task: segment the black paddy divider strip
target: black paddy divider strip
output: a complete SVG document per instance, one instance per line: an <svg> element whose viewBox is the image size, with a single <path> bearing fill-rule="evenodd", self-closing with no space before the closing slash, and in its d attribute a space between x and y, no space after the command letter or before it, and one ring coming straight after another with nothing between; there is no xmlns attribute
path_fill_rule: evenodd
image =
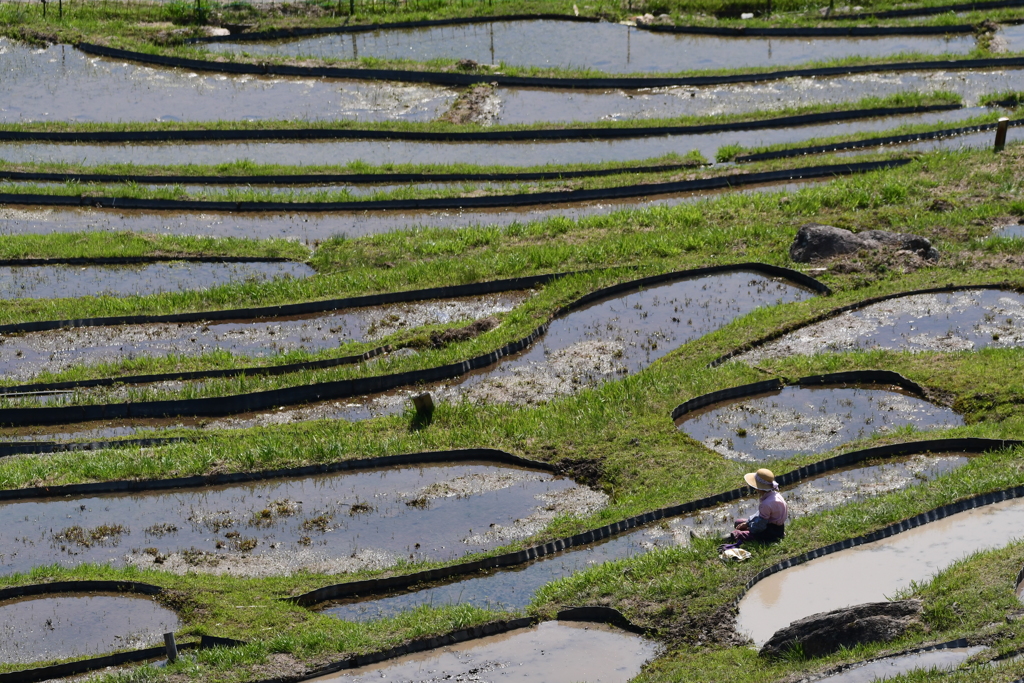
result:
<svg viewBox="0 0 1024 683"><path fill-rule="evenodd" d="M312 36L336 34L354 34L370 32L451 26L544 20L574 23L603 23L603 18L547 13L529 14L497 15L488 17L479 17L382 23L348 26L284 29L236 34L229 36L200 37L187 40L188 44L284 40ZM953 33L971 33L976 29L972 24L944 26L847 27L768 28L638 25L632 28L656 32L734 37L826 37L910 35L941 35Z"/></svg>
<svg viewBox="0 0 1024 683"><path fill-rule="evenodd" d="M859 384L877 384L894 385L921 397L925 397L926 391L918 384L894 371L878 370L860 370L803 377L791 383L802 387ZM788 385L783 380L773 379L724 389L699 396L678 405L670 414L673 422L686 414L718 403L780 390Z"/></svg>
<svg viewBox="0 0 1024 683"><path fill-rule="evenodd" d="M409 210L426 211L449 209L480 209L604 201L712 190L814 178L834 177L894 168L911 163L912 159L891 159L882 161L851 163L722 176L682 181L621 186L607 188L470 197L321 202L237 202L194 200L138 199L132 198L5 193L0 194L0 204L16 205L89 207L144 210L253 212L301 212Z"/></svg>
<svg viewBox="0 0 1024 683"><path fill-rule="evenodd" d="M483 571L514 567L575 547L585 546L638 527L732 501L748 495L750 491L746 486L699 499L633 516L605 526L531 547L520 551L405 575L335 584L285 599L307 607L330 600L386 594L421 584L468 575ZM776 478L781 486L789 485L810 477L869 460L925 453L956 452L979 453L1023 445L1023 441L976 438L952 438L896 444L849 452L807 465Z"/></svg>
<svg viewBox="0 0 1024 683"><path fill-rule="evenodd" d="M785 279L823 294L830 290L813 278L789 269L758 263L743 263L672 272L620 283L594 291L560 308L545 322L521 339L511 342L496 350L461 362L401 373L319 383L230 396L190 399L128 403L0 409L0 424L11 426L66 424L101 420L193 416L215 417L325 400L331 400L378 393L401 387L456 378L475 370L491 366L502 358L525 350L546 333L550 321L601 299L665 282L714 274L747 270Z"/></svg>
<svg viewBox="0 0 1024 683"><path fill-rule="evenodd" d="M857 20L887 18L894 18L943 14L949 12L965 12L1017 7L1024 7L1024 0L994 0L986 1L913 8L875 12L870 12L850 14L835 14L826 18L834 20Z"/></svg>
<svg viewBox="0 0 1024 683"><path fill-rule="evenodd" d="M801 147L758 153L738 155L732 160L737 163L761 161L796 157L806 155L869 148L879 146L904 144L996 130L998 123L989 123L965 127L902 135L870 138L855 141L831 143L824 145ZM1024 118L1009 121L1009 126L1024 126Z"/></svg>
<svg viewBox="0 0 1024 683"><path fill-rule="evenodd" d="M978 495L940 507L890 525L871 533L840 541L828 545L779 562L761 571L746 583L742 592L732 604L734 609L750 589L763 579L790 568L801 565L811 560L838 552L884 539L945 518L955 514L1024 496L1024 485ZM1005 441L1006 446L1017 446L1024 445L1022 441Z"/></svg>
<svg viewBox="0 0 1024 683"><path fill-rule="evenodd" d="M671 126L652 126L593 128L565 128L460 132L356 129L316 127L288 129L202 129L198 130L79 132L29 131L0 131L0 142L67 142L90 143L236 141L251 140L394 140L428 142L519 142L620 139L709 134L714 133L796 127L863 119L946 111L962 109L962 105L950 103L920 106L886 107L801 114L749 121ZM355 177L373 179L368 182L381 182L388 178L378 175L366 174ZM522 174L514 174L513 180L525 179Z"/></svg>
<svg viewBox="0 0 1024 683"><path fill-rule="evenodd" d="M0 673L0 683L31 683L80 674L108 667L147 661L165 656L165 647L153 647L144 649L107 655L65 663L9 672ZM130 581L102 580L84 580L80 581L63 581L40 584L33 584L0 589L0 602L18 598L34 596L100 592L157 596L165 589L154 585ZM199 642L178 643L178 651L237 646L245 643L236 640L203 635Z"/></svg>
<svg viewBox="0 0 1024 683"><path fill-rule="evenodd" d="M756 73L704 76L567 78L549 77L525 77L490 74L469 74L387 69L369 69L326 67L301 67L264 63L254 64L178 58L117 49L80 42L76 47L87 54L162 66L223 73L409 82L459 86L473 85L479 83L494 83L500 86L535 88L601 89L614 88L632 89L658 87L714 85L765 82L795 77L823 77L867 73L903 72L907 71L1006 68L1024 66L1024 57L941 60L805 68ZM0 137L0 140L10 141L17 138Z"/></svg>
<svg viewBox="0 0 1024 683"><path fill-rule="evenodd" d="M0 259L0 266L7 267L22 267L60 265L112 266L129 265L139 265L174 262L203 263L290 263L298 261L284 257L207 256L201 255L192 255L172 256L155 255L151 256L125 257L80 257L58 258L16 258Z"/></svg>
<svg viewBox="0 0 1024 683"><path fill-rule="evenodd" d="M301 185L324 184L384 184L438 182L508 182L554 180L679 171L695 168L701 164L681 163L591 170L508 173L384 173L255 175L241 176L133 175L46 173L0 171L0 179L15 181L75 182L159 184L222 185Z"/></svg>
<svg viewBox="0 0 1024 683"><path fill-rule="evenodd" d="M940 650L964 648L969 647L971 643L967 638L961 638L954 640L910 649L879 657L841 665L817 675L812 676L802 680L811 681L826 680L830 677L852 669L858 668L869 663Z"/></svg>
<svg viewBox="0 0 1024 683"><path fill-rule="evenodd" d="M809 319L789 325L756 340L747 343L721 356L710 363L708 367L714 368L737 356L774 341L786 335L808 326L837 317L844 313L859 310L875 304L895 299L918 295L962 291L973 291L995 289L1020 290L1020 286L1012 283L995 283L976 285L953 285L915 290L873 297L836 308L814 316Z"/></svg>

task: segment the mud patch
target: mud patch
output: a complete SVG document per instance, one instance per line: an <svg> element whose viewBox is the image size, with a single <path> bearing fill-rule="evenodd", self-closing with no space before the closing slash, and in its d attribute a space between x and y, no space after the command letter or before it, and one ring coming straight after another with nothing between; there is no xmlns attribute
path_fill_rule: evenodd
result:
<svg viewBox="0 0 1024 683"><path fill-rule="evenodd" d="M142 649L162 642L162 633L179 630L181 624L174 613L147 598L100 594L34 597L4 602L0 606L0 662L24 664L48 660L98 655L120 650Z"/></svg>
<svg viewBox="0 0 1024 683"><path fill-rule="evenodd" d="M740 361L754 365L766 359L779 359L795 355L807 355L867 349L885 349L913 351L950 351L973 350L989 347L1008 348L1024 345L1024 295L1006 290L984 290L909 296L882 302L805 327L737 357Z"/></svg>
<svg viewBox="0 0 1024 683"><path fill-rule="evenodd" d="M602 624L559 621L542 623L534 627L486 637L340 673L312 679L319 682L375 682L383 679L429 683L444 681L488 681L513 675L517 681L539 682L582 680L606 683L626 683L639 673L642 666L660 652L658 644L640 637Z"/></svg>
<svg viewBox="0 0 1024 683"><path fill-rule="evenodd" d="M450 109L440 119L455 124L475 123L483 125L490 125L496 119L500 112L501 102L495 94L493 86L486 84L481 84L471 87L461 94L460 94Z"/></svg>
<svg viewBox="0 0 1024 683"><path fill-rule="evenodd" d="M911 425L918 429L940 429L964 425L962 418L951 410L888 388L836 387L804 387L790 386L769 394L732 401L685 414L676 421L677 427L712 450L734 460L753 461L783 458L802 453L819 452L843 443Z"/></svg>

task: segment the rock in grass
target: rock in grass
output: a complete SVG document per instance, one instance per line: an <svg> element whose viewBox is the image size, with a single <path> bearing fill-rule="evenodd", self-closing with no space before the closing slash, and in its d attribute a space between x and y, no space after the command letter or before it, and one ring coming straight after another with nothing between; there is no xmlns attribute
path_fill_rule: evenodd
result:
<svg viewBox="0 0 1024 683"><path fill-rule="evenodd" d="M850 648L860 644L886 642L902 636L912 627L920 624L922 605L920 600L913 599L893 602L869 603L812 615L794 622L778 631L765 643L760 652L761 656L777 657L795 648L800 649L805 657L827 656L843 647Z"/></svg>
<svg viewBox="0 0 1024 683"><path fill-rule="evenodd" d="M928 239L917 235L884 231L868 231L857 233L831 226L812 223L801 227L789 250L790 256L793 261L804 263L864 251L874 251L883 249L899 251L909 251L926 260L937 261L940 253L933 247Z"/></svg>

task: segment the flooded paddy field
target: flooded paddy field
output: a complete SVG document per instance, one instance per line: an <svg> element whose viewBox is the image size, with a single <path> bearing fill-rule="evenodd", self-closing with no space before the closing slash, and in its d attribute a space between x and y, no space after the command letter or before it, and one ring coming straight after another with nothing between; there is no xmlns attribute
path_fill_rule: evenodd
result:
<svg viewBox="0 0 1024 683"><path fill-rule="evenodd" d="M424 605L471 604L475 606L516 610L527 607L538 590L546 584L603 563L637 556L657 548L689 544L691 532L703 536L725 535L732 530L732 520L738 517L748 517L756 510L757 502L754 498L748 498L631 531L607 540L544 557L518 568L474 576L441 585L364 600L353 599L329 604L322 612L347 621L366 621L387 617ZM789 508L790 519L818 512L929 481L968 463L968 457L955 454L914 456L875 464L865 464L811 478L783 489Z"/></svg>
<svg viewBox="0 0 1024 683"><path fill-rule="evenodd" d="M961 512L881 540L837 552L779 572L755 584L740 602L736 630L751 637L760 646L779 629L803 617L852 605L885 600L914 581L923 583L954 561L976 552L1003 547L1019 535L1018 529L1024 521L1024 500L1014 499ZM844 586L840 592L834 588L838 585Z"/></svg>
<svg viewBox="0 0 1024 683"><path fill-rule="evenodd" d="M972 656L986 650L985 645L955 648L944 648L874 660L860 665L855 665L839 673L819 679L831 683L869 683L885 680L917 670L933 670L945 671L955 669Z"/></svg>
<svg viewBox="0 0 1024 683"><path fill-rule="evenodd" d="M246 357L263 358L299 350L313 352L336 348L346 343L378 340L399 330L476 319L510 311L534 293L519 291L470 297L348 309L312 315L246 320L187 323L166 323L69 328L20 334L0 335L0 371L8 378L23 380L42 372L59 372L77 364L98 364L139 357L196 356L219 350Z"/></svg>
<svg viewBox="0 0 1024 683"><path fill-rule="evenodd" d="M262 163L303 165L316 164L342 164L355 161L366 161L375 164L479 164L482 158L490 164L518 166L620 162L659 157L673 152L684 156L696 150L709 159L714 159L718 148L728 145L751 147L798 142L817 138L861 132L882 132L901 125L955 123L986 112L981 108L975 108L857 120L787 128L606 140L510 143L468 142L439 143L406 141L344 141L156 144L82 144L26 143L5 144L0 151L0 157L9 162L54 162L79 163L196 164L213 165L255 159Z"/></svg>
<svg viewBox="0 0 1024 683"><path fill-rule="evenodd" d="M310 266L300 263L205 263L172 262L141 265L111 266L55 265L27 266L0 266L0 299L5 299L148 295L164 292L199 290L231 283L262 282L280 278L304 278L316 274Z"/></svg>
<svg viewBox="0 0 1024 683"><path fill-rule="evenodd" d="M985 348L1008 348L1024 345L1024 295L1008 290L993 289L907 296L882 302L807 326L741 355L736 358L751 365L767 359L865 349L887 349L913 351L961 351Z"/></svg>
<svg viewBox="0 0 1024 683"><path fill-rule="evenodd" d="M101 655L115 651L140 649L163 643L162 634L178 630L180 623L175 613L149 598L98 593L25 598L0 602L0 661L13 664L27 664L39 661Z"/></svg>
<svg viewBox="0 0 1024 683"><path fill-rule="evenodd" d="M1024 239L1024 225L1008 225L1010 226L1005 226L997 230L993 233L993 237L999 237L1013 239Z"/></svg>
<svg viewBox="0 0 1024 683"><path fill-rule="evenodd" d="M62 427L39 427L0 431L0 438L61 438L56 434L94 437L130 434L136 430L164 426L185 426L206 429L236 429L322 419L360 420L404 412L413 393L432 392L435 401L530 404L540 403L636 372L682 345L760 307L802 300L814 295L801 287L756 273L743 271L679 280L596 302L552 321L545 335L526 350L451 381L398 389L388 392L211 419L178 419L134 421L103 424L88 423Z"/></svg>
<svg viewBox="0 0 1024 683"><path fill-rule="evenodd" d="M778 391L724 402L685 414L676 421L678 428L694 439L727 458L744 461L757 461L786 458L801 453L823 451L849 441L865 438L873 434L885 433L910 425L920 430L949 428L964 425L963 419L951 409L936 405L905 392L888 387L817 387L787 386Z"/></svg>
<svg viewBox="0 0 1024 683"><path fill-rule="evenodd" d="M319 683L355 683L388 680L425 683L440 681L490 681L498 679L542 683L569 683L583 680L594 683L625 683L639 674L642 666L662 650L654 641L606 625L588 622L548 621L536 626L472 640L355 669L312 679Z"/></svg>
<svg viewBox="0 0 1024 683"><path fill-rule="evenodd" d="M854 102L866 97L883 97L906 92L950 91L960 95L967 107L977 106L982 95L998 92L1024 90L1024 69L995 69L986 71L962 70L864 74L833 77L795 77L771 82L710 86L685 86L628 90L583 91L495 88L494 95L502 104L494 122L501 124L530 123L539 120L561 121L622 120L684 116L700 116L768 111L814 105Z"/></svg>
<svg viewBox="0 0 1024 683"><path fill-rule="evenodd" d="M851 56L882 57L904 53L941 54L966 54L975 48L974 36L895 36L875 38L752 38L656 33L614 23L584 23L547 20L501 21L480 24L380 30L367 33L333 34L282 41L225 41L205 44L210 51L259 56L276 55L354 60L366 57L423 61L441 58L472 60L480 64L593 69L609 73L676 72L693 70L794 65L827 59L839 59Z"/></svg>
<svg viewBox="0 0 1024 683"><path fill-rule="evenodd" d="M422 465L269 480L244 484L150 492L14 501L0 504L0 539L8 550L0 561L0 570L9 574L48 564L71 566L88 563L150 567L182 574L191 571L250 576L287 575L301 570L331 574L391 566L399 560L450 560L507 542L487 533L492 526L516 527L521 539L540 531L557 515L587 515L605 506L605 495L548 473L484 463Z"/></svg>
<svg viewBox="0 0 1024 683"><path fill-rule="evenodd" d="M476 226L505 226L561 217L573 219L622 211L699 202L731 193L749 194L790 192L827 181L795 181L731 189L663 195L656 199L619 200L560 205L554 208L545 206L476 210L396 211L270 214L256 213L148 212L89 208L63 209L12 207L0 206L0 235L122 231L159 234L254 238L290 238L309 244L339 236L351 238L419 228L456 228Z"/></svg>
<svg viewBox="0 0 1024 683"><path fill-rule="evenodd" d="M458 94L450 88L426 85L299 78L240 76L153 67L89 56L69 45L54 45L41 50L0 37L0 123L40 121L99 122L159 121L294 120L430 121L445 113Z"/></svg>

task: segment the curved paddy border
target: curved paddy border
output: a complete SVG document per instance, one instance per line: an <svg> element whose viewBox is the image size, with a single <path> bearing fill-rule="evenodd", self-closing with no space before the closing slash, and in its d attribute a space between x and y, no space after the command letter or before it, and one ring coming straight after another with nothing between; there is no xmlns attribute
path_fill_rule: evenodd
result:
<svg viewBox="0 0 1024 683"><path fill-rule="evenodd" d="M737 155L731 160L736 163L742 163L789 158L801 156L869 148L879 146L898 145L960 136L975 133L993 131L997 129L998 123L989 123L965 127L902 135L869 138L846 142L839 142L823 145L792 148L766 152ZM1024 126L1024 119L1016 119L1008 122L1008 126L1013 127Z"/></svg>
<svg viewBox="0 0 1024 683"><path fill-rule="evenodd" d="M882 656L841 665L817 674L800 679L805 683L824 680L839 674L870 663L929 652L969 647L971 643L967 638L961 638L954 640L905 650Z"/></svg>
<svg viewBox="0 0 1024 683"><path fill-rule="evenodd" d="M545 334L551 321L601 299L636 291L653 285L723 273L750 271L771 277L778 277L819 294L826 294L831 291L823 284L804 274L785 268L759 263L743 263L677 271L647 277L616 284L593 291L559 308L544 322L523 338L508 343L494 351L456 363L393 374L311 384L237 395L194 399L115 403L90 405L0 409L0 423L7 426L54 425L101 420L193 416L211 417L228 415L325 400L331 400L384 392L401 387L452 379L495 364L501 359L524 350ZM61 320L0 327L0 332L21 331L30 326L36 329L50 329ZM175 316L152 316L164 320Z"/></svg>
<svg viewBox="0 0 1024 683"><path fill-rule="evenodd" d="M381 31L544 20L572 23L611 23L599 17L581 16L547 13L534 13L398 22L390 22L348 26L324 27L300 27L234 34L227 36L200 37L188 39L185 44L248 42L291 39L312 36L367 33ZM858 37L937 35L974 32L976 26L969 24L943 26L841 27L795 27L779 28L684 26L637 25L630 28L655 32L732 37ZM1015 4L998 6L1016 6L1024 4L1018 0Z"/></svg>
<svg viewBox="0 0 1024 683"><path fill-rule="evenodd" d="M694 163L677 163L587 170L495 173L360 173L338 174L287 174L203 176L66 173L52 173L0 171L0 179L19 182L32 181L55 182L219 185L294 185L335 184L379 184L445 182L507 182L555 180L600 177L628 174L641 174L688 170L701 165Z"/></svg>
<svg viewBox="0 0 1024 683"><path fill-rule="evenodd" d="M155 438L143 438L116 440L71 442L39 441L29 440L0 442L0 458L21 455L33 455L110 449L115 448L136 447L141 448L156 447L192 441L192 439L184 437L159 437Z"/></svg>
<svg viewBox="0 0 1024 683"><path fill-rule="evenodd" d="M108 667L141 662L163 657L166 653L165 647L159 646L52 665L0 673L0 683L31 683L80 674ZM165 592L163 588L149 584L131 581L103 580L85 580L81 581L62 581L40 584L31 584L0 589L0 602L25 597L98 592L158 596ZM203 635L199 642L178 643L178 651L198 650L221 646L234 646L244 644L235 640Z"/></svg>
<svg viewBox="0 0 1024 683"><path fill-rule="evenodd" d="M36 194L0 193L0 205L61 206L143 210L242 212L300 212L413 210L420 211L516 207L616 200L732 188L754 185L850 175L900 167L914 161L908 157L878 161L804 167L774 171L717 176L700 179L662 183L640 184L605 188L469 197L378 200L328 202L289 202L261 201L249 202L178 200Z"/></svg>
<svg viewBox="0 0 1024 683"><path fill-rule="evenodd" d="M913 8L875 12L853 13L849 14L843 13L831 15L824 18L834 20L856 20L921 16L937 14L943 14L949 12L965 12L1017 7L1024 7L1024 0L991 0L985 1Z"/></svg>
<svg viewBox="0 0 1024 683"><path fill-rule="evenodd" d="M26 267L60 265L107 266L140 265L177 262L227 264L234 263L305 263L298 260L285 257L267 257L184 255L179 256L165 255L154 255L150 256L122 257L102 257L12 258L0 259L0 267ZM4 175L0 171L0 179Z"/></svg>
<svg viewBox="0 0 1024 683"><path fill-rule="evenodd" d="M985 58L886 63L792 69L767 72L704 76L568 78L546 77L523 77L492 74L468 74L389 69L372 69L325 67L304 67L259 63L236 63L207 60L178 58L119 49L87 43L78 43L74 47L88 54L139 63L219 73L288 76L358 80L393 81L460 86L488 83L512 87L538 88L603 89L611 88L634 89L658 87L715 85L766 82L795 77L822 77L869 73L892 73L896 72L1024 67L1024 57Z"/></svg>
<svg viewBox="0 0 1024 683"><path fill-rule="evenodd" d="M802 321L788 325L730 351L709 363L708 368L714 368L738 356L777 340L782 337L814 324L835 318L845 313L862 309L878 303L906 297L928 294L947 293L962 291L1005 290L1020 292L1022 288L1020 284L1005 282L999 283L972 285L952 285L908 291L872 297L824 312Z"/></svg>
<svg viewBox="0 0 1024 683"><path fill-rule="evenodd" d="M802 377L790 383L780 379L775 379L742 385L712 392L691 399L677 406L671 413L671 419L675 421L689 413L719 403L780 390L787 386L798 386L802 387L819 386L881 384L898 386L906 391L922 398L926 398L926 391L918 384L896 372L885 370L857 370Z"/></svg>
<svg viewBox="0 0 1024 683"><path fill-rule="evenodd" d="M684 136L728 132L798 127L874 118L961 110L964 105L957 103L940 104L899 107L881 107L798 114L745 121L668 126L601 127L459 131L426 131L316 127L273 129L217 129L134 131L24 131L0 130L0 142L66 142L91 143L304 140L373 140L458 143L467 142L520 142L629 139L671 136ZM514 174L513 179L522 180L526 174ZM382 178L370 174L355 177Z"/></svg>
<svg viewBox="0 0 1024 683"><path fill-rule="evenodd" d="M381 595L423 584L469 575L488 570L511 568L573 548L587 545L651 523L708 508L744 497L750 492L746 486L695 500L654 510L594 529L510 553L404 575L335 584L285 599L305 607L332 600ZM876 447L845 453L807 465L777 477L777 481L784 487L807 478L869 460L927 453L950 452L980 453L1024 445L1024 441L977 438L953 438L913 442Z"/></svg>

